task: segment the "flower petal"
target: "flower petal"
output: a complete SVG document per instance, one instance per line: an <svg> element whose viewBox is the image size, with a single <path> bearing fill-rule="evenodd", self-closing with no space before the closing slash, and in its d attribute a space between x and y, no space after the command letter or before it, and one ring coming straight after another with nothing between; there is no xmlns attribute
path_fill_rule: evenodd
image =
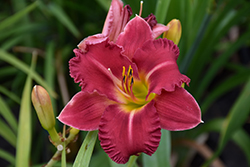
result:
<svg viewBox="0 0 250 167"><path fill-rule="evenodd" d="M123 33L120 34L118 38L116 43L124 48L124 55L125 55L131 59L134 55L135 51L142 46L144 42L148 40L153 39L153 36L152 31L148 23L142 18L138 16L136 16L136 17L129 21L125 28Z"/></svg>
<svg viewBox="0 0 250 167"><path fill-rule="evenodd" d="M159 144L161 135L159 117L155 109L154 104L154 100L147 104L147 105L140 109L136 109L131 111L127 111L122 107L118 105L111 105L107 107L101 119L99 130L99 138L101 142L101 146L111 159L117 163L126 163L131 155L138 155L138 153L143 152L151 156L156 150Z"/></svg>
<svg viewBox="0 0 250 167"><path fill-rule="evenodd" d="M110 103L110 101L104 96L99 95L97 92L90 94L86 92L80 91L71 99L62 111L58 117L59 120L65 124L81 130L89 131L98 129L101 117L105 109Z"/></svg>
<svg viewBox="0 0 250 167"><path fill-rule="evenodd" d="M155 15L153 15L152 13L145 18L144 19L149 25L151 28L153 32L151 33L153 33L153 37L154 39L161 35L161 34L169 29L169 27L161 24L157 24L157 21Z"/></svg>
<svg viewBox="0 0 250 167"><path fill-rule="evenodd" d="M74 79L76 83L80 82L80 85L84 91L91 92L96 91L101 94L105 94L109 98L116 101L120 101L118 99L116 85L115 83L119 84L122 80L122 75L123 65L127 70L130 64L133 69L136 76L138 76L136 66L126 57L121 55L120 53L122 49L114 44L110 44L107 40L97 44L93 45L87 45L88 52L85 53L78 49L74 50L76 57L72 58L69 63L70 65L70 74Z"/></svg>
<svg viewBox="0 0 250 167"><path fill-rule="evenodd" d="M151 40L147 42L143 45L141 49L138 49L132 61L136 63L138 68L139 74L141 79L146 81L149 85L149 89L148 94L153 93L160 94L163 87L167 91L174 91L176 85L180 88L183 82L189 84L190 79L184 75L180 74L176 61L179 54L179 50L177 46L171 41L166 39L158 39L156 40Z"/></svg>
<svg viewBox="0 0 250 167"><path fill-rule="evenodd" d="M110 40L116 42L118 36L123 30L125 26L129 20L131 15L132 15L132 10L129 5L126 5L123 9L123 4L121 0L112 0L112 1L108 14L106 18L102 32L102 33L104 36L108 36Z"/></svg>
<svg viewBox="0 0 250 167"><path fill-rule="evenodd" d="M200 108L196 101L190 93L189 93L183 88L176 87L175 91L171 92L168 92L163 90L161 94L155 98L155 106L159 115L160 119L161 127L165 129L173 131L184 130L192 128L196 126L200 123L202 122L201 119L201 113Z"/></svg>
<svg viewBox="0 0 250 167"><path fill-rule="evenodd" d="M106 40L108 38L102 34L95 34L97 35L90 36L84 39L77 45L79 49L80 49L84 52L87 52L87 48L86 50L87 45L97 44L102 42Z"/></svg>
<svg viewBox="0 0 250 167"><path fill-rule="evenodd" d="M168 30L169 30L169 26L166 26L162 24L157 24L153 27L152 32L153 30L153 38L155 39L161 35L163 33Z"/></svg>

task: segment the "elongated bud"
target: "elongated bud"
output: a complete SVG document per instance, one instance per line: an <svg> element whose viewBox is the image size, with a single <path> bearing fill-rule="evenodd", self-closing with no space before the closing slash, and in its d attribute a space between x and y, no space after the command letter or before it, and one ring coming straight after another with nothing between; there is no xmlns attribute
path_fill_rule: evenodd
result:
<svg viewBox="0 0 250 167"><path fill-rule="evenodd" d="M182 29L180 21L176 19L171 20L167 25L168 27L169 25L169 30L165 32L164 31L163 38L166 38L173 41L177 46L179 42L181 37Z"/></svg>
<svg viewBox="0 0 250 167"><path fill-rule="evenodd" d="M48 131L49 130L51 130L55 125L55 119L52 106L50 97L46 90L42 87L38 85L35 85L32 91L32 100L33 106L34 106L40 122L43 128Z"/></svg>

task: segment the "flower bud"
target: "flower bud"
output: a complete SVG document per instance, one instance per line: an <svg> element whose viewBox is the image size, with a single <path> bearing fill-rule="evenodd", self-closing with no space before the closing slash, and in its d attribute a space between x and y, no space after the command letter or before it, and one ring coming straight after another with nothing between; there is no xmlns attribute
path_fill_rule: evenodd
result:
<svg viewBox="0 0 250 167"><path fill-rule="evenodd" d="M180 21L176 19L174 19L170 21L167 25L169 27L169 31L168 29L165 33L164 31L163 38L166 38L173 41L177 46L179 42L181 37L182 29Z"/></svg>
<svg viewBox="0 0 250 167"><path fill-rule="evenodd" d="M33 106L34 106L40 122L43 128L48 131L49 130L55 127L55 119L52 106L50 97L46 90L42 87L38 85L35 85L32 91L32 100Z"/></svg>

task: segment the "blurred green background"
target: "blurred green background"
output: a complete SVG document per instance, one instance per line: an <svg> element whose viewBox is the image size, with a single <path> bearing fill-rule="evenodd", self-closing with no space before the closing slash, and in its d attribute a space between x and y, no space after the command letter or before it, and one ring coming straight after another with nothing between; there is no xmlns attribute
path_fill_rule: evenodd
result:
<svg viewBox="0 0 250 167"><path fill-rule="evenodd" d="M239 166L244 167L250 166L250 121L249 117L250 103L250 0L144 0L142 18L154 12L159 23L167 24L171 19L178 18L182 24L182 36L179 44L180 54L178 61L180 71L188 76L191 80L190 87L185 87L196 99L201 106L204 123L191 130L180 132L171 132L171 140L162 138L160 147L154 156L150 158L143 154L137 161L137 166L149 167L154 166L165 166L165 150L170 148L172 166L190 167L212 164L219 167L224 166L230 167ZM64 106L74 94L80 90L78 86L69 75L68 62L74 55L72 51L83 38L101 32L111 0L39 0L35 1L23 0L1 0L0 5L0 166L14 166L20 158L18 152L22 153L30 166L40 166L48 162L56 150L49 142L47 132L43 130L31 105L30 96L32 88L35 84L41 85L47 89L51 96L56 117ZM90 164L91 167L125 166L112 163L103 151L97 141ZM87 132L81 132L78 141L69 146L72 152L67 155L68 166L71 166L84 138ZM140 5L140 0L124 0L124 4L129 4L133 11L133 16L139 13ZM62 124L57 121L57 130L62 132ZM171 141L171 149L169 145Z"/></svg>

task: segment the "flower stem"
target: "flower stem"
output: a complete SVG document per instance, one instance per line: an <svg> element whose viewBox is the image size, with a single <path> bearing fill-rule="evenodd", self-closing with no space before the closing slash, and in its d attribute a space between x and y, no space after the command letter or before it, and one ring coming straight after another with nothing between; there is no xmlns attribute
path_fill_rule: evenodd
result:
<svg viewBox="0 0 250 167"><path fill-rule="evenodd" d="M128 162L128 163L127 167L134 167L136 161L138 157L139 156L132 155L134 156L131 156Z"/></svg>
<svg viewBox="0 0 250 167"><path fill-rule="evenodd" d="M65 150L67 145L75 139L79 132L79 130L77 129L72 128L70 131L70 132L69 136L65 139L63 143L58 143L63 146L63 149L61 150L57 150L56 152L50 160L45 166L46 167L52 167L57 161L61 159L62 150ZM60 139L61 139L59 135L58 134L55 129L53 130L51 129L52 134L51 132L50 136L51 134L54 135L54 136L56 139L58 135ZM64 129L63 136L64 134L63 138L65 138L65 131Z"/></svg>
<svg viewBox="0 0 250 167"><path fill-rule="evenodd" d="M53 128L52 128L48 130L47 130L49 134L51 139L55 144L56 145L60 144L61 142L61 138L57 132L54 126Z"/></svg>
<svg viewBox="0 0 250 167"><path fill-rule="evenodd" d="M45 166L46 167L53 167L53 166L58 160L59 158L60 160L61 154L63 152L60 151L56 151L56 152L50 160Z"/></svg>

